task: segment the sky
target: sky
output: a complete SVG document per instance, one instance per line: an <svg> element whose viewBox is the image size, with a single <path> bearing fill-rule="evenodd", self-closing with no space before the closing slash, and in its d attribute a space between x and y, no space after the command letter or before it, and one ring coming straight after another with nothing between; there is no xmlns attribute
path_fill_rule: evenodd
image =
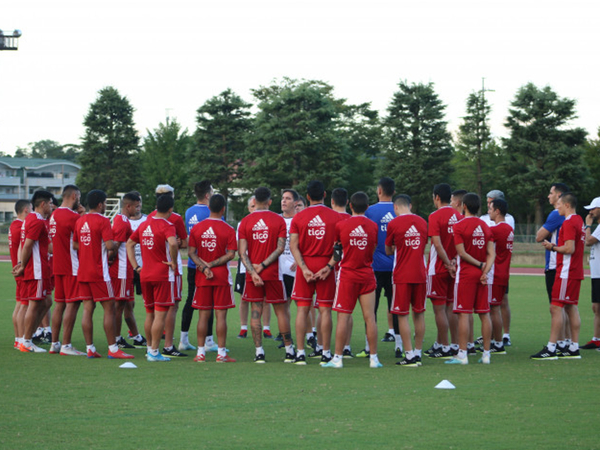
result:
<svg viewBox="0 0 600 450"><path fill-rule="evenodd" d="M171 116L193 133L197 108L229 87L248 102L255 103L250 90L285 77L322 80L334 86L334 95L354 104L368 102L384 116L401 79L413 83L434 83L435 90L445 105L449 131L455 133L465 113L465 100L471 92L480 90L485 77L486 96L493 109L489 121L494 137L508 136L504 123L517 90L526 83L552 87L560 96L577 100L577 118L570 125L586 128L591 137L597 137L600 124L600 90L598 84L600 29L597 24L600 11L599 1L479 0L358 1L224 0L212 1L154 0L0 0L0 30L22 30L18 51L0 51L0 152L11 154L19 147L47 138L63 144L79 143L84 133L83 120L101 87L113 86L132 103L137 131L142 138Z"/></svg>

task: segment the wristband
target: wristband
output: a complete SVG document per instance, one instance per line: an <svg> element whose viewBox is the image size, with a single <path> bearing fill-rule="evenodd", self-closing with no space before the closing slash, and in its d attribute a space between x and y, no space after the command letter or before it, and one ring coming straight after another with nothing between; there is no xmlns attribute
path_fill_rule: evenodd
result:
<svg viewBox="0 0 600 450"><path fill-rule="evenodd" d="M479 269L482 270L482 269L484 265L484 264L482 261L479 266Z"/></svg>
<svg viewBox="0 0 600 450"><path fill-rule="evenodd" d="M205 273L204 272L207 268L207 266L203 266L201 270L201 273Z"/></svg>
<svg viewBox="0 0 600 450"><path fill-rule="evenodd" d="M326 266L329 267L330 270L332 270L335 268L333 266L328 263L327 262Z"/></svg>
<svg viewBox="0 0 600 450"><path fill-rule="evenodd" d="M136 272L138 272L138 269L140 269L140 266L138 266L133 270Z"/></svg>
<svg viewBox="0 0 600 450"><path fill-rule="evenodd" d="M587 225L586 224L585 229L591 229L591 225Z"/></svg>
<svg viewBox="0 0 600 450"><path fill-rule="evenodd" d="M555 248L556 248L556 244L553 244L551 248L551 251L556 251Z"/></svg>
<svg viewBox="0 0 600 450"><path fill-rule="evenodd" d="M261 267L262 265L263 269L266 269L268 267L263 263L265 262L261 262Z"/></svg>

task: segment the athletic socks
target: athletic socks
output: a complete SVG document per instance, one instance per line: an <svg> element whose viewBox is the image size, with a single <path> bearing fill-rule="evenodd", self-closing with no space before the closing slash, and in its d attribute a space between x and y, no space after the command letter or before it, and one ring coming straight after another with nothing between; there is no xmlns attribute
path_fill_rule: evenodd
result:
<svg viewBox="0 0 600 450"><path fill-rule="evenodd" d="M407 360L411 360L413 359L415 355L414 356L414 351L412 350L406 352L406 358Z"/></svg>
<svg viewBox="0 0 600 450"><path fill-rule="evenodd" d="M370 349L368 341L366 337L365 338L365 350L368 352L370 352Z"/></svg>
<svg viewBox="0 0 600 450"><path fill-rule="evenodd" d="M331 358L331 354L330 350L323 350L323 356L326 356L327 358Z"/></svg>
<svg viewBox="0 0 600 450"><path fill-rule="evenodd" d="M548 342L547 347L550 352L555 352L556 350L557 345L556 343Z"/></svg>
<svg viewBox="0 0 600 450"><path fill-rule="evenodd" d="M305 350L303 349L301 350L297 350L297 357L304 356L305 356Z"/></svg>
<svg viewBox="0 0 600 450"><path fill-rule="evenodd" d="M378 357L378 355L376 354L370 354L370 361L373 362L377 363L379 362Z"/></svg>
<svg viewBox="0 0 600 450"><path fill-rule="evenodd" d="M463 359L467 358L467 350L465 350L459 349L457 357L459 359Z"/></svg>
<svg viewBox="0 0 600 450"><path fill-rule="evenodd" d="M388 334L392 334L390 335L395 336L395 332L394 332L393 328L389 329L388 330Z"/></svg>
<svg viewBox="0 0 600 450"><path fill-rule="evenodd" d="M403 348L403 342L401 337L398 333L394 335L395 339L395 348L398 349L398 348L401 349ZM393 334L392 332L391 334Z"/></svg>
<svg viewBox="0 0 600 450"><path fill-rule="evenodd" d="M181 331L180 336L180 342L184 344L188 344L189 342L189 332L187 332Z"/></svg>
<svg viewBox="0 0 600 450"><path fill-rule="evenodd" d="M218 356L221 357L225 357L227 356L226 352L226 348L224 347L218 347Z"/></svg>
<svg viewBox="0 0 600 450"><path fill-rule="evenodd" d="M344 351L345 350L351 351L351 346L349 345L345 345L344 347Z"/></svg>
<svg viewBox="0 0 600 450"><path fill-rule="evenodd" d="M200 345L197 349L197 356L205 356L205 347L200 347Z"/></svg>
<svg viewBox="0 0 600 450"><path fill-rule="evenodd" d="M342 361L342 355L334 354L333 358L332 359L333 363L338 363Z"/></svg>
<svg viewBox="0 0 600 450"><path fill-rule="evenodd" d="M415 356L421 357L422 355L422 349L415 349L414 352Z"/></svg>
<svg viewBox="0 0 600 450"><path fill-rule="evenodd" d="M164 350L168 352L172 351L174 348L174 346L169 346L171 347L164 347Z"/></svg>
<svg viewBox="0 0 600 450"><path fill-rule="evenodd" d="M442 350L444 353L448 353L449 352L451 347L449 346L441 346Z"/></svg>
<svg viewBox="0 0 600 450"><path fill-rule="evenodd" d="M488 357L488 358L490 357L490 353L492 353L488 350L484 350L482 356L483 354L483 358Z"/></svg>
<svg viewBox="0 0 600 450"><path fill-rule="evenodd" d="M116 344L109 345L109 351L112 353L118 352L119 349L117 344L115 343Z"/></svg>
<svg viewBox="0 0 600 450"><path fill-rule="evenodd" d="M572 342L569 347L569 351L574 352L578 350L579 348L579 344L574 342Z"/></svg>
<svg viewBox="0 0 600 450"><path fill-rule="evenodd" d="M159 353L158 349L150 349L149 347L148 352L148 354L155 357L159 355Z"/></svg>
<svg viewBox="0 0 600 450"><path fill-rule="evenodd" d="M44 327L43 330L44 333L51 333L51 327Z"/></svg>
<svg viewBox="0 0 600 450"><path fill-rule="evenodd" d="M263 331L268 330L270 331L270 326L266 325L264 326L263 327Z"/></svg>
<svg viewBox="0 0 600 450"><path fill-rule="evenodd" d="M503 346L503 342L495 342L493 343L495 347L499 349Z"/></svg>
<svg viewBox="0 0 600 450"><path fill-rule="evenodd" d="M311 333L306 333L305 337L306 339L307 340L313 337L312 331Z"/></svg>
<svg viewBox="0 0 600 450"><path fill-rule="evenodd" d="M291 345L285 346L286 353L293 354L294 352L294 347L292 343Z"/></svg>
<svg viewBox="0 0 600 450"><path fill-rule="evenodd" d="M207 336L205 342L205 346L207 347L211 347L215 345L215 344L212 334L211 336Z"/></svg>
<svg viewBox="0 0 600 450"><path fill-rule="evenodd" d="M451 349L455 351L458 351L459 349L459 345L456 343L451 343L450 346Z"/></svg>
<svg viewBox="0 0 600 450"><path fill-rule="evenodd" d="M469 342L468 344L467 342L467 349L471 349L475 347L474 343L473 342Z"/></svg>
<svg viewBox="0 0 600 450"><path fill-rule="evenodd" d="M96 352L96 348L95 348L94 344L90 344L92 345L86 345L86 349L87 351Z"/></svg>
<svg viewBox="0 0 600 450"><path fill-rule="evenodd" d="M510 340L510 334L508 333L504 333L503 335L503 339L505 339L505 338L509 340Z"/></svg>
<svg viewBox="0 0 600 450"><path fill-rule="evenodd" d="M316 351L318 352L323 350L323 347L321 345L317 344Z"/></svg>
<svg viewBox="0 0 600 450"><path fill-rule="evenodd" d="M246 330L246 331L248 330L248 326L246 325L242 325L241 328L241 330Z"/></svg>
<svg viewBox="0 0 600 450"><path fill-rule="evenodd" d="M264 350L262 346L260 347L256 347L256 348L255 352L256 356L263 354L264 354Z"/></svg>

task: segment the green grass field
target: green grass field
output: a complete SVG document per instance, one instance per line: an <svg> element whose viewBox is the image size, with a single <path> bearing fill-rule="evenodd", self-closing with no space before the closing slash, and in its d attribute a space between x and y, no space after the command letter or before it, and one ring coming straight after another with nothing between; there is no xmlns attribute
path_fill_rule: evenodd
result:
<svg viewBox="0 0 600 450"><path fill-rule="evenodd" d="M380 343L379 355L384 367L373 371L365 359L344 360L344 370L323 370L314 359L305 368L282 363L283 354L274 341L264 342L268 364L254 365L252 339L236 339L240 320L237 308L229 314L228 347L237 364L214 364L214 354L209 354L209 362L198 364L189 357L165 363L147 363L143 350L134 350L136 370L118 369L122 361L41 354L26 354L13 350L12 314L14 285L7 263L0 263L0 383L0 449L162 449L207 448L274 449L290 448L399 449L600 449L598 426L600 399L595 387L600 365L600 351L583 351L583 360L532 362L528 358L548 341L549 315L543 277L514 276L511 280L510 298L513 316L509 354L493 356L491 366L478 365L472 356L469 366L452 366L425 358L422 368L412 369L394 366L393 343ZM582 344L591 338L590 281L584 280L581 297ZM352 346L356 352L364 347L364 333L357 310ZM96 313L95 340L101 354L107 355L99 308ZM435 333L432 310L427 316L426 347L432 343ZM79 324L74 333L73 344L82 350L85 346ZM456 386L456 390L438 390L433 387L446 378ZM138 300L136 308L138 323L144 321L142 302ZM383 310L379 312L380 334L387 328ZM277 331L275 319L270 326Z"/></svg>

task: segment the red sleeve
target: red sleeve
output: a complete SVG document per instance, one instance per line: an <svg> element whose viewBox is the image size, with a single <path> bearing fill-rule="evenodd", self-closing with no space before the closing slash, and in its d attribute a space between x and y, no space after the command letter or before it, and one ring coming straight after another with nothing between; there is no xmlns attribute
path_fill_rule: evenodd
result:
<svg viewBox="0 0 600 450"><path fill-rule="evenodd" d="M119 242L127 242L127 233L128 229L127 224L118 214L114 220L113 226L112 230L113 230L114 241Z"/></svg>
<svg viewBox="0 0 600 450"><path fill-rule="evenodd" d="M176 231L175 226L171 225L170 225L166 227L165 232L165 236L167 240L170 237L177 237L178 235Z"/></svg>
<svg viewBox="0 0 600 450"><path fill-rule="evenodd" d="M189 236L188 247L192 247L197 248L198 246L196 241L196 237L197 233L193 230L198 230L199 228L198 226L194 226L191 230Z"/></svg>
<svg viewBox="0 0 600 450"><path fill-rule="evenodd" d="M429 216L428 235L429 237L434 236L440 236L440 231L439 222L437 219L437 215L432 214Z"/></svg>
<svg viewBox="0 0 600 450"><path fill-rule="evenodd" d="M297 223L297 216L295 215L292 219L290 227L290 234L299 234Z"/></svg>
<svg viewBox="0 0 600 450"><path fill-rule="evenodd" d="M107 217L104 221L102 229L102 238L104 242L111 240L113 240L113 232L111 226L110 221Z"/></svg>
<svg viewBox="0 0 600 450"><path fill-rule="evenodd" d="M336 243L341 241L341 227L343 222L337 222L335 228L335 238L334 240Z"/></svg>
<svg viewBox="0 0 600 450"><path fill-rule="evenodd" d="M130 237L130 239L137 243L139 243L140 242L139 237L139 232L140 228L138 226L138 230L137 228Z"/></svg>
<svg viewBox="0 0 600 450"><path fill-rule="evenodd" d="M187 231L185 225L181 216L177 216L177 220L174 223L177 235L180 239L187 239L188 236Z"/></svg>
<svg viewBox="0 0 600 450"><path fill-rule="evenodd" d="M237 251L237 244L235 232L232 227L229 231L229 234L227 246L227 250L232 250Z"/></svg>
<svg viewBox="0 0 600 450"><path fill-rule="evenodd" d="M25 237L26 239L30 239L35 241L39 240L43 227L45 227L44 222L41 220L37 219L34 221L30 222L29 226L26 229Z"/></svg>
<svg viewBox="0 0 600 450"><path fill-rule="evenodd" d="M285 221L282 217L278 216L277 216L280 220L279 227L279 231L278 238L287 238L287 229Z"/></svg>
<svg viewBox="0 0 600 450"><path fill-rule="evenodd" d="M487 241L495 241L495 237L490 227L485 224L484 231L485 236Z"/></svg>
<svg viewBox="0 0 600 450"><path fill-rule="evenodd" d="M577 238L577 230L573 220L565 220L562 226L563 231L564 230L563 234L563 238L564 242L568 241L569 240L574 240L574 242Z"/></svg>
<svg viewBox="0 0 600 450"><path fill-rule="evenodd" d="M464 242L462 234L462 227L459 221L453 228L453 234L454 242L455 246L459 244L464 244Z"/></svg>
<svg viewBox="0 0 600 450"><path fill-rule="evenodd" d="M238 235L239 239L243 239L247 240L246 236L245 227L245 225L246 221L244 217L240 223L238 227Z"/></svg>
<svg viewBox="0 0 600 450"><path fill-rule="evenodd" d="M79 240L79 230L80 228L79 223L80 217L75 223L73 231L73 242L78 242Z"/></svg>
<svg viewBox="0 0 600 450"><path fill-rule="evenodd" d="M385 244L386 246L391 247L394 245L394 237L395 219L388 224L386 237Z"/></svg>

